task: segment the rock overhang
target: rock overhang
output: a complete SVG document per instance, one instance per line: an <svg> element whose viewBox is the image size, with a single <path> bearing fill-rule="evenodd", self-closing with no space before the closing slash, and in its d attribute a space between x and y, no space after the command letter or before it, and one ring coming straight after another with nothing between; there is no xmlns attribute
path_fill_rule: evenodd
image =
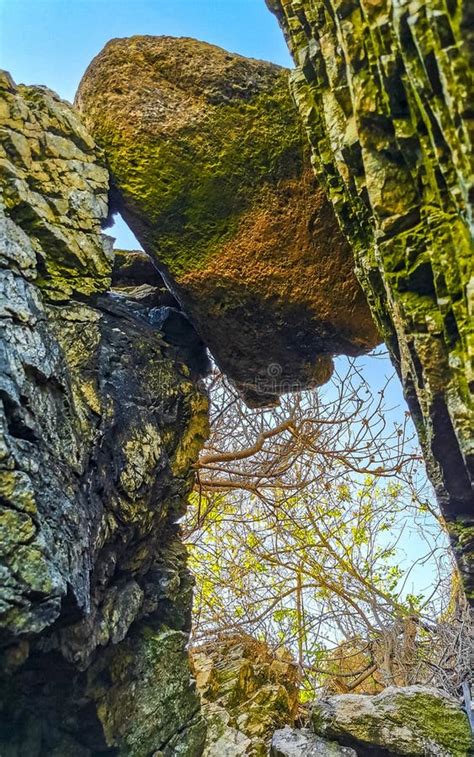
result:
<svg viewBox="0 0 474 757"><path fill-rule="evenodd" d="M248 59L194 39L145 36L111 40L91 63L80 84L75 101L96 141L103 149L113 179L112 202L161 270L166 282L219 364L250 405L274 404L281 392L317 386L327 381L333 370L332 356L339 354L360 355L381 342L355 275L352 254L324 192L313 176L305 137L288 88L288 70L270 63Z"/></svg>

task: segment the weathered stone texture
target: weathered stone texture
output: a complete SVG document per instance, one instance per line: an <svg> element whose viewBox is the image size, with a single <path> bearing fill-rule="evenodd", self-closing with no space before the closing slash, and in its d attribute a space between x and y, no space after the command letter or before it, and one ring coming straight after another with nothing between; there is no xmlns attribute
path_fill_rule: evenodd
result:
<svg viewBox="0 0 474 757"><path fill-rule="evenodd" d="M0 184L4 209L10 219L28 234L36 265L35 282L45 291L50 301L65 301L72 295L88 295L106 290L110 282L111 260L110 246L100 240L100 222L107 214L108 172L98 161L94 142L71 107L45 87L15 87L7 74L2 73L0 81L1 92L0 109L1 169ZM32 263L26 261L26 251L19 262L15 246L11 263L32 268ZM9 255L9 232L3 228L2 235L6 249L5 256Z"/></svg>
<svg viewBox="0 0 474 757"><path fill-rule="evenodd" d="M357 757L356 751L349 747L342 746L335 742L326 740L318 736L308 729L295 729L288 726L275 732L272 739L270 757Z"/></svg>
<svg viewBox="0 0 474 757"><path fill-rule="evenodd" d="M45 88L17 87L5 73L0 80L1 141L0 150L0 351L0 636L1 660L0 753L6 757L117 754L143 756L161 750L164 755L197 755L203 747L204 727L184 648L189 630L192 583L175 521L182 513L191 482L189 471L207 431L207 402L197 380L154 324L153 313L161 304L159 288L144 301L130 292L107 292L112 272L112 250L99 228L107 213L108 174L92 141L71 106Z"/></svg>
<svg viewBox="0 0 474 757"><path fill-rule="evenodd" d="M296 715L298 700L298 668L285 650L275 655L266 644L245 634L220 638L192 651L191 660L202 702L202 710L208 724L207 739L203 757L241 757L265 757L269 752L271 738L274 729L293 722Z"/></svg>
<svg viewBox="0 0 474 757"><path fill-rule="evenodd" d="M354 747L361 757L374 754L393 755L408 755L412 757L423 757L428 754L434 757L467 757L473 753L474 743L467 716L460 708L456 700L436 689L420 686L411 686L402 688L391 687L374 696L355 694L334 695L315 702L312 711L312 725L317 734Z"/></svg>
<svg viewBox="0 0 474 757"><path fill-rule="evenodd" d="M322 384L332 375L332 354L358 355L378 344L379 338L354 272L351 251L338 226L335 214L311 171L308 147L287 86L288 71L269 63L248 59L196 40L146 36L112 40L90 64L81 83L75 100L96 140L105 152L114 185L113 200L146 251L157 261L170 286L223 371L234 380L250 405L273 403L280 391Z"/></svg>
<svg viewBox="0 0 474 757"><path fill-rule="evenodd" d="M293 94L307 129L315 172L325 188L354 251L358 276L401 378L425 450L430 474L449 527L468 595L474 600L474 500L472 491L474 435L473 389L474 369L472 242L471 238L473 165L472 72L472 3L461 0L399 0L266 0L280 21L297 65L290 78Z"/></svg>

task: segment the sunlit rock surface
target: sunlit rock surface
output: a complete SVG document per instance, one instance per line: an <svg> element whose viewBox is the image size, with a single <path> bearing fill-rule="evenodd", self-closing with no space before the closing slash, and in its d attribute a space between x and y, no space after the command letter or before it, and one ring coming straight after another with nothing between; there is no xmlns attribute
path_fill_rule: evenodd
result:
<svg viewBox="0 0 474 757"><path fill-rule="evenodd" d="M318 736L308 729L298 729L287 727L277 730L273 736L271 746L270 757L357 757L356 751L349 747L345 747L340 745L335 742L326 740Z"/></svg>
<svg viewBox="0 0 474 757"><path fill-rule="evenodd" d="M0 79L1 144L0 149L0 325L1 329L0 408L0 755L7 757L121 754L143 757L155 752L165 755L199 755L206 735L185 649L189 630L192 584L176 521L182 513L191 481L189 471L207 431L207 403L198 381L198 373L187 366L178 345L170 345L154 322L153 311L171 303L160 300L160 281L144 301L132 288L109 294L113 257L110 241L101 234L101 223L107 215L108 173L93 142L72 107L44 88L17 86L3 73Z"/></svg>
<svg viewBox="0 0 474 757"><path fill-rule="evenodd" d="M296 714L298 697L298 668L285 651L274 655L267 645L244 634L220 638L192 651L192 665L203 704L202 710L208 726L204 757L238 757L243 754L252 757L264 757L268 755L273 731L288 723L292 723Z"/></svg>
<svg viewBox="0 0 474 757"><path fill-rule="evenodd" d="M280 21L297 67L291 75L291 88L307 131L316 175L326 190L354 253L358 276L401 378L425 451L430 475L445 515L469 597L474 602L474 498L472 489L474 450L474 337L472 260L473 122L473 20L470 0L402 0L396 3L386 0L266 0Z"/></svg>
<svg viewBox="0 0 474 757"><path fill-rule="evenodd" d="M317 734L354 747L360 756L375 754L388 755L409 755L413 757L428 755L435 757L467 757L472 754L474 742L466 713L461 710L457 701L437 689L421 686L410 686L402 688L391 687L374 696L355 694L334 695L315 702L312 708L312 725Z"/></svg>
<svg viewBox="0 0 474 757"><path fill-rule="evenodd" d="M193 39L148 36L112 40L91 63L80 84L76 102L98 144L104 149L114 186L113 201L145 249L158 262L170 286L220 366L233 379L250 405L272 404L280 391L322 384L332 375L332 354L361 355L380 341L355 275L350 248L340 231L333 210L311 171L305 137L288 90L288 71L272 64L241 57Z"/></svg>

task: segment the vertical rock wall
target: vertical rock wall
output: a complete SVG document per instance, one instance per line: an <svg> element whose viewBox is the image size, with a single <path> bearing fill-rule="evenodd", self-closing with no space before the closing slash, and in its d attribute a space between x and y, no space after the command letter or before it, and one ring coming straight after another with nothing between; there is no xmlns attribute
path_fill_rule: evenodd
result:
<svg viewBox="0 0 474 757"><path fill-rule="evenodd" d="M297 67L290 77L293 94L305 123L312 150L313 165L336 210L341 225L353 247L358 275L399 374L424 447L429 472L447 523L469 598L474 599L473 397L474 365L472 250L473 115L472 106L472 4L464 0L266 0L283 29Z"/></svg>
<svg viewBox="0 0 474 757"><path fill-rule="evenodd" d="M109 291L113 257L109 240L101 234L101 223L107 215L108 176L93 142L71 106L43 87L16 87L7 74L0 77L0 352L0 753L6 757L125 755L199 755L206 734L185 650L189 630L192 586L176 521L182 515L191 481L189 470L207 433L207 402L196 375L180 359L153 323L160 290L144 299Z"/></svg>

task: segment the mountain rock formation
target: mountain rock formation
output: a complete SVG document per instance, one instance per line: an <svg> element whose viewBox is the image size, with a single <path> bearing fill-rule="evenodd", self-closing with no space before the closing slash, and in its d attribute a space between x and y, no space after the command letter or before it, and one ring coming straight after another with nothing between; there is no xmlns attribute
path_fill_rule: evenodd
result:
<svg viewBox="0 0 474 757"><path fill-rule="evenodd" d="M176 520L182 515L191 482L190 468L207 433L207 402L196 371L184 362L187 348L195 355L203 346L187 321L185 350L167 341L155 323L155 311L172 306L155 278L145 295L134 275L123 276L123 265L116 268L120 291L110 291L113 257L111 240L101 234L101 224L108 214L109 177L100 153L73 108L44 87L17 87L5 72L0 77L1 136L0 157L0 290L1 294L0 447L0 751L2 757L126 755L198 755L202 750L206 731L185 652L190 623L192 585Z"/></svg>
<svg viewBox="0 0 474 757"><path fill-rule="evenodd" d="M146 251L155 259L174 293L224 372L232 378L250 405L272 404L280 391L318 385L330 378L333 354L359 355L380 341L353 270L352 256L332 209L311 170L308 147L288 87L288 71L272 64L248 59L196 40L149 36L112 40L90 64L79 87L76 103L97 143L104 148L113 181L112 208L120 211Z"/></svg>
<svg viewBox="0 0 474 757"><path fill-rule="evenodd" d="M468 596L474 602L474 402L474 355L472 205L473 181L473 6L465 0L432 0L428 2L372 0L266 0L280 22L297 66L290 76L292 91L307 130L316 176L326 190L355 256L357 273L377 323L402 380L407 401L417 425L431 477L448 526Z"/></svg>
<svg viewBox="0 0 474 757"><path fill-rule="evenodd" d="M292 724L297 694L296 668L248 639L199 650L193 662L204 703L204 718L187 655L193 584L178 526L191 487L193 465L208 431L207 399L200 380L208 369L207 346L250 404L270 404L282 390L320 385L331 375L333 354L361 355L384 337L402 379L470 598L474 598L474 509L472 495L472 312L467 308L471 282L472 108L468 103L470 20L461 0L399 0L267 0L283 27L298 66L291 76L292 90L309 138L309 148L287 88L287 70L187 39L140 37L111 41L88 68L76 99L87 125L73 107L44 87L16 86L7 73L0 75L0 755L7 757L197 757L202 754L265 754L274 728ZM413 754L466 755L473 751L467 719L453 700L417 687L367 696L331 697L314 705L311 733L279 732L276 755L302 742L341 754ZM115 252L102 230L119 210L148 253Z"/></svg>

